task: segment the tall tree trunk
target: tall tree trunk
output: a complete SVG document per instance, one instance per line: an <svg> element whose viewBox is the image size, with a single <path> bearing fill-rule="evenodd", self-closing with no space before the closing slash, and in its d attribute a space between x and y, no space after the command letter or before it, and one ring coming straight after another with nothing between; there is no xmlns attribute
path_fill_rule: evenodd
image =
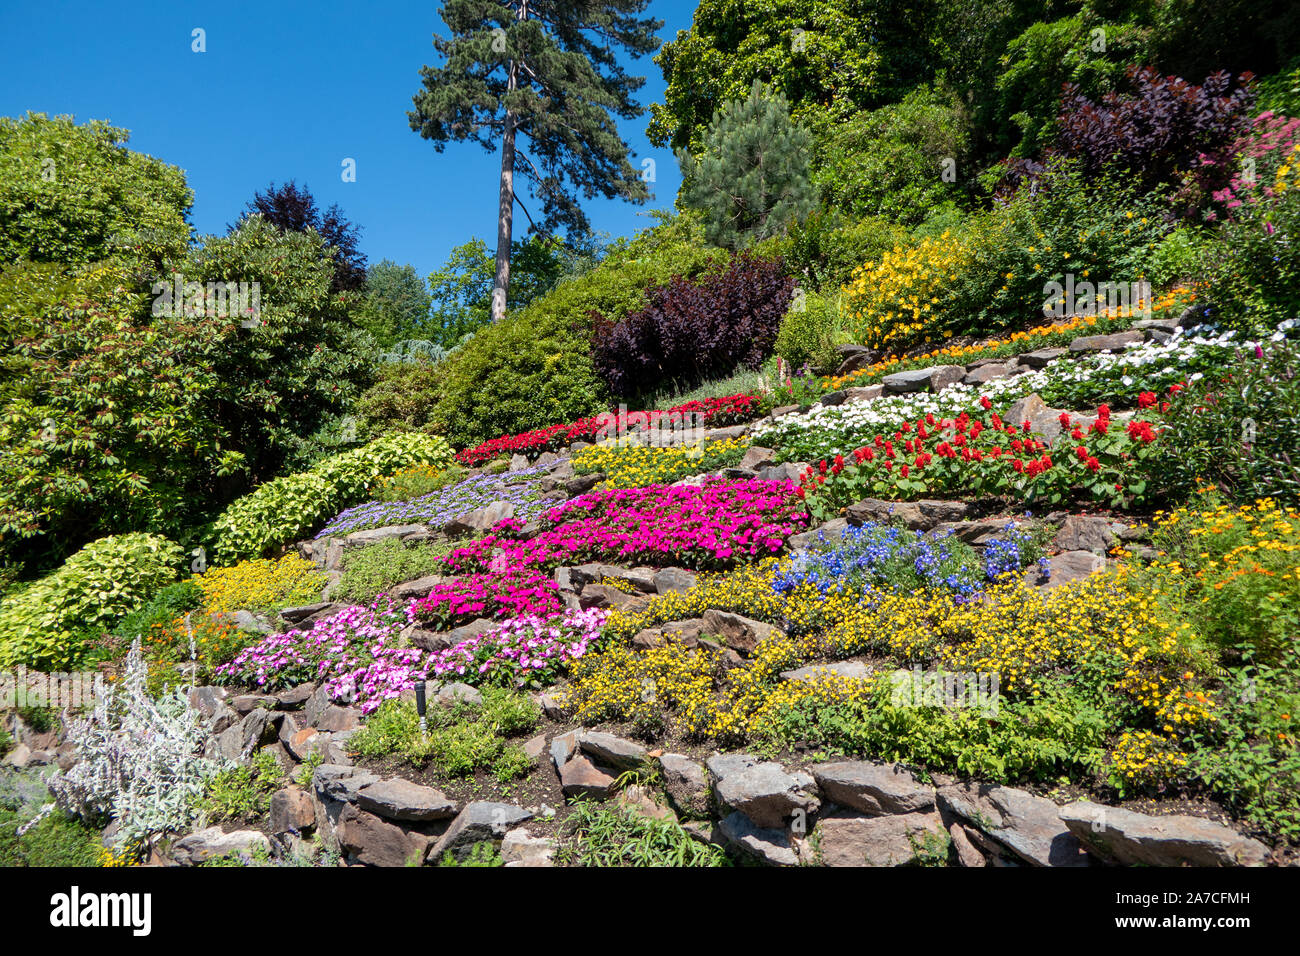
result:
<svg viewBox="0 0 1300 956"><path fill-rule="evenodd" d="M513 111L507 109L504 123L499 198L496 268L492 301L492 322L500 321L505 315L510 276L514 194L513 185L515 154L516 120ZM509 62L507 90L511 93L517 89L518 67L513 57ZM521 21L527 18L528 0L522 0L517 17Z"/></svg>

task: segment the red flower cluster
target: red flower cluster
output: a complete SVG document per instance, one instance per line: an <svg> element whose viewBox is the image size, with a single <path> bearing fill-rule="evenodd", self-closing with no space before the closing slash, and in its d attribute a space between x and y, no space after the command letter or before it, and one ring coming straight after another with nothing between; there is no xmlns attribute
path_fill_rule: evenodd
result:
<svg viewBox="0 0 1300 956"><path fill-rule="evenodd" d="M653 424L665 417L699 415L704 424L723 427L752 419L758 414L760 398L755 395L740 394L731 396L690 402L668 409L592 416L569 424L551 426L515 435L501 436L460 452L455 456L460 463L473 467L500 457L510 456L516 453L537 454L581 440L590 440L600 434Z"/></svg>
<svg viewBox="0 0 1300 956"><path fill-rule="evenodd" d="M1129 483L1145 448L1159 436L1149 421L1132 421L1123 432L1112 428L1112 410L1103 404L1090 424L1075 421L1067 412L1058 416L1063 432L1055 463L1047 442L1031 432L1031 423L1009 424L991 411L991 402L981 401L987 416L979 420L964 412L954 419L938 419L932 414L902 425L891 435L876 435L870 443L853 451L846 464L844 455L814 464L801 476L799 494L819 521L847 503L868 496L890 499L949 494L1037 497L1059 502L1081 490L1100 496L1098 479L1114 485L1112 475L1125 479L1116 490L1121 494L1132 484L1132 494L1141 494L1146 485L1139 476Z"/></svg>

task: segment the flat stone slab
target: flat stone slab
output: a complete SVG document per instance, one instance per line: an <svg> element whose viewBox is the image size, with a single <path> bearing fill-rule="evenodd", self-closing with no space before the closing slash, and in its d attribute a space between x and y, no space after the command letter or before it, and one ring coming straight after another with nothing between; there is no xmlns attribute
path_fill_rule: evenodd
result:
<svg viewBox="0 0 1300 956"><path fill-rule="evenodd" d="M1271 855L1268 847L1217 822L1185 815L1153 816L1085 801L1080 801L1060 808L1059 816L1069 830L1089 852L1109 863L1125 865L1218 867L1266 865Z"/></svg>
<svg viewBox="0 0 1300 956"><path fill-rule="evenodd" d="M912 773L901 767L863 761L844 761L814 765L811 771L823 795L832 802L870 815L907 814L933 810L935 806L935 788L919 783Z"/></svg>
<svg viewBox="0 0 1300 956"><path fill-rule="evenodd" d="M865 680L874 672L866 663L856 660L845 660L823 664L806 666L781 672L779 676L784 680L814 683L828 675L851 680Z"/></svg>
<svg viewBox="0 0 1300 956"><path fill-rule="evenodd" d="M445 796L441 791L413 783L402 778L393 778L368 785L357 792L356 803L361 807L387 819L403 821L427 821L454 817L458 809L456 803Z"/></svg>

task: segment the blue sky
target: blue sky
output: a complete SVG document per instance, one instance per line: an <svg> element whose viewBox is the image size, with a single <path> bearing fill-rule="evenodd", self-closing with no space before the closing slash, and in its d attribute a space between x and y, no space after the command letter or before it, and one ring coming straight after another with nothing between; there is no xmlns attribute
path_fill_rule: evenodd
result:
<svg viewBox="0 0 1300 956"><path fill-rule="evenodd" d="M475 236L494 242L499 155L470 144L450 144L442 154L410 128L406 114L420 85L419 67L433 62L432 33L444 30L437 2L402 0L293 0L194 2L182 0L129 0L125 3L54 0L19 5L7 0L0 4L1 115L19 116L29 110L107 120L131 132L129 146L183 168L195 197L191 218L199 233L224 232L256 190L292 179L309 186L322 210L334 202L363 229L360 246L371 262L386 258L412 263L422 277L440 266L451 248ZM647 224L643 210L671 207L680 179L671 151L652 149L644 136L648 116L620 124L638 167L645 156L655 159L654 199L644 206L594 199L586 207L595 229L626 236ZM653 0L647 14L665 21L661 41L689 27L695 4L689 0ZM639 97L643 107L661 98L664 83L658 67L647 56L631 66L648 80ZM357 182L344 183L340 176L344 158L356 159ZM206 53L192 52L192 29L206 30ZM516 207L516 237L528 224Z"/></svg>

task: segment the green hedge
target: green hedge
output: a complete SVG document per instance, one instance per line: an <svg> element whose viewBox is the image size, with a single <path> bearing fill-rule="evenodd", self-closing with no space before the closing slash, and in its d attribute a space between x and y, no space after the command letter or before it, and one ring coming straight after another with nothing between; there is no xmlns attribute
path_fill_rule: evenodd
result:
<svg viewBox="0 0 1300 956"><path fill-rule="evenodd" d="M217 563L228 564L247 558L258 557L309 532L313 527L347 507L367 499L381 478L412 465L428 464L442 467L451 463L454 452L444 440L436 436L414 433L384 436L360 448L327 458L309 471L272 480L231 504L215 522L216 539L213 557Z"/></svg>
<svg viewBox="0 0 1300 956"><path fill-rule="evenodd" d="M93 542L69 558L61 568L0 603L0 668L21 665L53 671L74 665L81 651L81 637L95 630L107 630L176 577L184 557L181 547L163 537L135 533L103 538Z"/></svg>

